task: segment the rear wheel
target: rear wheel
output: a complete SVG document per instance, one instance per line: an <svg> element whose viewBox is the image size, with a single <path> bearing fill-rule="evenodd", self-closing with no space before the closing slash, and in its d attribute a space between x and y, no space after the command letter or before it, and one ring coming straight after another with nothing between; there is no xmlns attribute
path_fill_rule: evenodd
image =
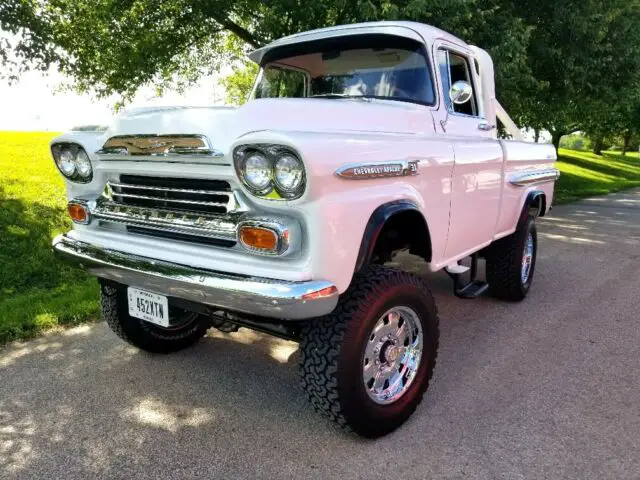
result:
<svg viewBox="0 0 640 480"><path fill-rule="evenodd" d="M537 232L534 217L529 216L513 234L497 241L489 249L486 266L487 280L492 295L503 300L519 301L525 298L531 286L536 265L537 251Z"/></svg>
<svg viewBox="0 0 640 480"><path fill-rule="evenodd" d="M204 336L210 325L206 319L200 315L171 306L169 308L170 326L166 328L161 327L129 315L128 311L127 286L104 283L101 286L101 309L103 318L109 326L119 337L138 348L153 353L168 353L180 350L191 346Z"/></svg>
<svg viewBox="0 0 640 480"><path fill-rule="evenodd" d="M352 286L342 297L336 309L328 316L307 322L302 330L300 368L302 383L308 398L316 410L346 428L366 437L377 437L390 432L404 423L415 410L428 386L435 364L439 338L438 316L433 298L422 278L394 269L373 265L364 273L355 275Z"/></svg>

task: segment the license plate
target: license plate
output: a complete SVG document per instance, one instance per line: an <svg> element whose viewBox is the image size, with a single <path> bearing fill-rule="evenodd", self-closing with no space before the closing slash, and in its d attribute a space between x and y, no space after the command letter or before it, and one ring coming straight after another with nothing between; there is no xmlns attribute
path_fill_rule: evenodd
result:
<svg viewBox="0 0 640 480"><path fill-rule="evenodd" d="M133 317L141 319L160 326L169 327L169 310L167 297L143 290L131 287L128 287L128 299L129 315Z"/></svg>

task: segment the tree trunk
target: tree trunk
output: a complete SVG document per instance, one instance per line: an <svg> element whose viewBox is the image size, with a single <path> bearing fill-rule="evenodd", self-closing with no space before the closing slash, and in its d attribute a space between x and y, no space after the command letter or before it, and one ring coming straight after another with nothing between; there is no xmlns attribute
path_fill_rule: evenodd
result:
<svg viewBox="0 0 640 480"><path fill-rule="evenodd" d="M604 139L603 135L597 135L594 140L593 151L594 154L598 155L602 155L602 151L603 147Z"/></svg>
<svg viewBox="0 0 640 480"><path fill-rule="evenodd" d="M564 136L564 132L558 131L553 130L552 132L551 130L552 139L552 143L555 147L557 152L558 150L559 152L559 147L561 138Z"/></svg>
<svg viewBox="0 0 640 480"><path fill-rule="evenodd" d="M621 155L624 157L629 149L629 147L631 140L632 134L631 136L631 131L626 131L623 137L623 147Z"/></svg>
<svg viewBox="0 0 640 480"><path fill-rule="evenodd" d="M534 128L534 134L535 134L534 138L534 142L537 143L539 142L540 134L540 130L538 128Z"/></svg>

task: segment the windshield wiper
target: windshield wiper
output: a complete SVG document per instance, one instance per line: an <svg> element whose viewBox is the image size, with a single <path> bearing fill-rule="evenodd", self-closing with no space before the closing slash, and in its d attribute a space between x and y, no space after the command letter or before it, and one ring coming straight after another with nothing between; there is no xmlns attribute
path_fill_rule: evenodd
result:
<svg viewBox="0 0 640 480"><path fill-rule="evenodd" d="M311 95L312 98L343 98L348 97L351 95L336 93L324 93L326 94L321 94Z"/></svg>
<svg viewBox="0 0 640 480"><path fill-rule="evenodd" d="M352 95L336 93L328 93L326 94L319 94L313 95L308 98L324 98L328 99L341 98L356 99L360 99L365 101L369 101L376 96L362 95Z"/></svg>

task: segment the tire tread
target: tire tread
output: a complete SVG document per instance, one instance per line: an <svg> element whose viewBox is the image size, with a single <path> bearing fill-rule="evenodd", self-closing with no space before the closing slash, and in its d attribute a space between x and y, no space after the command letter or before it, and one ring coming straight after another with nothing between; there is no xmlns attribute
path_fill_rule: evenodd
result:
<svg viewBox="0 0 640 480"><path fill-rule="evenodd" d="M428 370L424 386L418 394L417 401L412 403L406 417L411 415L421 401L433 374L439 342L439 325L436 305L430 290L421 278L398 269L377 265L370 265L365 272L355 275L351 286L341 298L335 310L329 315L306 322L301 335L299 369L302 386L310 403L321 415L331 420L347 431L353 430L350 422L342 408L338 388L340 346L356 339L345 338L349 335L349 324L360 311L367 308L367 300L374 296L382 294L388 285L400 283L411 284L420 288L425 294L435 318L435 342L433 346L433 355L428 364ZM378 436L375 432L370 435L366 432L358 431L366 436Z"/></svg>
<svg viewBox="0 0 640 480"><path fill-rule="evenodd" d="M521 270L522 254L526 234L529 229L529 225L533 222L533 231L536 236L535 223L534 217L529 217L514 233L495 242L490 248L486 264L486 272L490 293L496 298L509 301L519 301L525 298L528 288L524 288L521 282Z"/></svg>

